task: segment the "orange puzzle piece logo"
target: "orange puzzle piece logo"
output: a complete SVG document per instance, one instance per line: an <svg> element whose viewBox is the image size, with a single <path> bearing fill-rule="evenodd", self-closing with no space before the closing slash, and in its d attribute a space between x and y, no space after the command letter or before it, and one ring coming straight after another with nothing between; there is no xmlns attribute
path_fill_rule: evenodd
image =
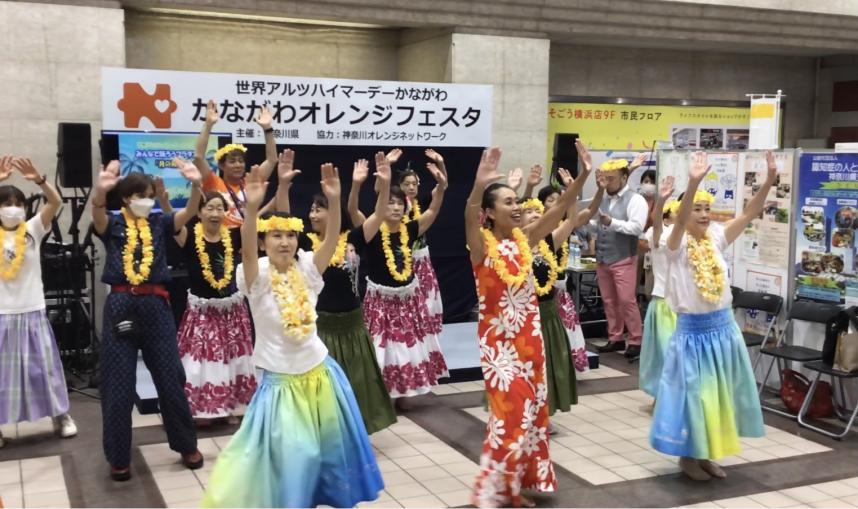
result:
<svg viewBox="0 0 858 509"><path fill-rule="evenodd" d="M171 90L169 84L157 84L154 94L149 94L145 91L140 83L123 83L123 98L118 101L117 108L124 113L124 123L126 128L139 128L140 121L143 117L148 118L155 128L162 129L167 129L171 127L171 120L172 114L177 108L177 103L171 99Z"/></svg>

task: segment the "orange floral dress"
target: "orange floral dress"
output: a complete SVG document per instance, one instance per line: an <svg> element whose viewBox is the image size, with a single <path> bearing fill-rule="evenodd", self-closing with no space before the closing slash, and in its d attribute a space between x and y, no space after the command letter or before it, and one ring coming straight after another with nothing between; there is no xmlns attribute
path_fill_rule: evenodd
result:
<svg viewBox="0 0 858 509"><path fill-rule="evenodd" d="M473 267L479 298L479 319L478 330L482 370L484 375L490 414L480 462L480 470L474 487L473 502L478 507L520 506L521 489L549 492L556 490L556 481L549 455L548 432L549 422L545 376L545 362L538 304L531 276L521 285L509 286L501 280L488 257ZM498 252L513 276L521 269L517 244L506 238L498 243Z"/></svg>

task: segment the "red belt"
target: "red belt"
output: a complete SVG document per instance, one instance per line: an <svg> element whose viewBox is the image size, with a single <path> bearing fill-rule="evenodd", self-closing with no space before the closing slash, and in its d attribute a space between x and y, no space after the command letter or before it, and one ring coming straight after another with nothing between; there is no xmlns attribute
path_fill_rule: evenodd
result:
<svg viewBox="0 0 858 509"><path fill-rule="evenodd" d="M163 298L169 302L170 298L168 291L164 285L156 284L143 284L134 286L130 285L111 285L111 291L115 293L129 293L136 296L140 296L155 295Z"/></svg>

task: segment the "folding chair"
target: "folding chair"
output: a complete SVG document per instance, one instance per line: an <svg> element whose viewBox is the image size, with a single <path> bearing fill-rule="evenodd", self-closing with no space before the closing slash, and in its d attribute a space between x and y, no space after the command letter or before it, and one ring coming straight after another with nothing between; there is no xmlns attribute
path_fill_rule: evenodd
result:
<svg viewBox="0 0 858 509"><path fill-rule="evenodd" d="M766 346L770 339L777 339L774 334L775 328L775 324L778 322L783 305L783 297L769 293L745 291L739 290L738 293L734 291L733 305L734 312L738 310L749 310L766 313L774 315L768 325L763 335L759 334L743 331L743 335L746 346L749 350L755 347L761 347ZM759 351L752 362L753 369L755 370L762 355Z"/></svg>
<svg viewBox="0 0 858 509"><path fill-rule="evenodd" d="M759 393L762 409L790 418L796 418L796 415L765 403L763 399L763 393L766 387L766 383L773 367L777 363L780 382L783 383L783 370L790 361L805 363L821 360L823 352L811 348L786 344L787 331L792 332L793 321L797 320L815 323L826 324L843 309L838 305L821 303L810 301L800 300L794 302L788 313L786 326L777 343L774 347L760 347L760 358L764 355L773 357L759 388Z"/></svg>
<svg viewBox="0 0 858 509"><path fill-rule="evenodd" d="M830 437L840 440L849 433L858 413L858 404L851 411L851 416L847 419L849 412L844 386L843 379L858 378L858 371L848 372L838 370L820 360L805 363L803 367L817 373L799 411L797 418L800 425ZM848 422L841 433L834 433L806 422L804 417L808 410L820 378L824 373L831 378L834 400L835 411L839 419ZM839 385L840 402L836 401L838 391L834 390Z"/></svg>

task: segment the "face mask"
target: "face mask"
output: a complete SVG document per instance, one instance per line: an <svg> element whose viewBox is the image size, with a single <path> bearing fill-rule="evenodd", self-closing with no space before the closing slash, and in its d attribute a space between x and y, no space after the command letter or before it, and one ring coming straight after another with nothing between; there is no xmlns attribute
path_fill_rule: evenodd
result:
<svg viewBox="0 0 858 509"><path fill-rule="evenodd" d="M26 214L24 209L20 207L10 206L3 207L0 207L0 221L5 228L12 228L16 227L25 220Z"/></svg>
<svg viewBox="0 0 858 509"><path fill-rule="evenodd" d="M133 214L138 217L142 218L146 218L149 214L154 205L154 199L148 198L142 199L132 199L130 202L129 207Z"/></svg>
<svg viewBox="0 0 858 509"><path fill-rule="evenodd" d="M655 195L656 189L655 184L641 184L639 191L642 195L649 197Z"/></svg>

